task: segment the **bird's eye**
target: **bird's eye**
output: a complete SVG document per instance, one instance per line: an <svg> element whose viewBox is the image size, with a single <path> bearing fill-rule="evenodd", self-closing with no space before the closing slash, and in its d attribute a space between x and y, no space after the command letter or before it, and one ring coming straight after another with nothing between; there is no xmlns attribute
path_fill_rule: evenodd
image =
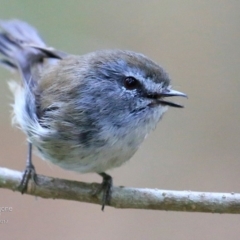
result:
<svg viewBox="0 0 240 240"><path fill-rule="evenodd" d="M124 85L126 89L131 90L136 89L139 85L139 81L133 77L126 77L124 80Z"/></svg>

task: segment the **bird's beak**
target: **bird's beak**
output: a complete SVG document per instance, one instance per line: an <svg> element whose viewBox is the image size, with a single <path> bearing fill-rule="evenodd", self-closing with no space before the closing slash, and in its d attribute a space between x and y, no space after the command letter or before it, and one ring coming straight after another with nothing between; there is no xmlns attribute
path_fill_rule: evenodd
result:
<svg viewBox="0 0 240 240"><path fill-rule="evenodd" d="M164 100L164 98L169 97L175 97L175 96L179 97L183 97L187 98L187 95L184 93L171 89L164 89L163 92L160 93L158 99L158 103L162 104L163 105L171 106L172 107L182 108L185 106L178 104L168 101Z"/></svg>

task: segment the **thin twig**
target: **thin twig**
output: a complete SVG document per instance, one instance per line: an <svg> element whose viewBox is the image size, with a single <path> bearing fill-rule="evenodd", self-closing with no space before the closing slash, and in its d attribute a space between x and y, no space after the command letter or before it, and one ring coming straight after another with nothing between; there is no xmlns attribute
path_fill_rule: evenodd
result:
<svg viewBox="0 0 240 240"><path fill-rule="evenodd" d="M175 191L152 189L146 189L123 187L113 187L110 206L117 208L145 209L174 211L195 212L227 213L235 214L240 213L240 194L232 193L219 193L182 191ZM101 194L96 194L100 184L94 183L86 183L42 176L43 175L37 175L37 186L31 179L25 194L37 196L44 198L59 199L71 200L90 203L93 203L101 205ZM17 191L23 174L20 172L4 168L0 168L0 188L11 189L9 190Z"/></svg>

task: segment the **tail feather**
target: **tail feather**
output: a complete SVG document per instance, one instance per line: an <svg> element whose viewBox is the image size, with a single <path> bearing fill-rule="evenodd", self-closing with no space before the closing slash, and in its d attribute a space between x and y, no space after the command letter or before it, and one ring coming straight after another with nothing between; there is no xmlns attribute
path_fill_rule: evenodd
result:
<svg viewBox="0 0 240 240"><path fill-rule="evenodd" d="M16 42L18 41L13 41L13 39L4 32L0 33L0 53L8 58L14 58L14 52L15 54L19 47L21 46Z"/></svg>
<svg viewBox="0 0 240 240"><path fill-rule="evenodd" d="M10 85L14 95L15 101L13 105L14 108L15 120L28 135L30 139L33 131L34 132L34 128L39 127L37 112L38 106L35 89L42 73L41 73L47 65L51 64L57 60L63 58L66 54L47 47L34 28L22 21L18 20L12 20L8 21L0 21L0 55L1 53L4 59L0 59L0 64L9 69L19 71L22 76L22 84L11 83Z"/></svg>
<svg viewBox="0 0 240 240"><path fill-rule="evenodd" d="M14 20L5 21L1 20L0 23L0 25L2 29L5 33L7 35L15 41L17 40L19 43L32 44L37 45L41 47L45 47L46 46L42 39L40 37L36 29L31 26L27 23L19 20L13 19Z"/></svg>
<svg viewBox="0 0 240 240"><path fill-rule="evenodd" d="M4 66L4 67L9 69L10 71L15 70L19 69L18 68L17 65L9 60L5 59L0 59L0 65Z"/></svg>
<svg viewBox="0 0 240 240"><path fill-rule="evenodd" d="M0 29L1 27L0 36L0 53L6 58L0 60L0 64L6 67L11 69L20 71L23 77L23 81L29 86L33 83L37 81L32 74L33 70L32 68L38 68L42 66L44 58L55 58L59 59L63 58L66 54L55 50L51 48L47 48L45 44L38 34L37 30L28 24L22 21L18 20L11 20L7 21L0 21Z"/></svg>

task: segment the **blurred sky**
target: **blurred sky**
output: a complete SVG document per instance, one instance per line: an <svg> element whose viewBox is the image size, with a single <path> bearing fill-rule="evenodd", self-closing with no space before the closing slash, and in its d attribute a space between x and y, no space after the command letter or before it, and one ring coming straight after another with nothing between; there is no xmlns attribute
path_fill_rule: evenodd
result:
<svg viewBox="0 0 240 240"><path fill-rule="evenodd" d="M118 48L142 52L166 68L172 79L172 84L176 90L187 92L189 100L179 99L185 106L184 110L170 108L155 131L151 133L135 156L122 167L109 172L113 176L115 185L181 190L224 192L240 192L240 108L240 70L240 2L232 0L192 1L188 0L156 1L152 0L146 1L135 0L101 1L46 0L38 1L16 0L6 1L0 0L0 19L20 18L35 26L49 45L70 53L82 54L99 49ZM13 206L13 212L1 214L0 219L8 219L8 224L0 224L0 239L43 239L43 234L50 239L110 239L115 240L126 239L176 239L180 240L191 239L220 239L239 239L240 231L240 215L226 215L136 210L118 210L107 207L103 214L100 210L100 206L76 202L57 200L47 200L0 189L0 206ZM11 126L10 111L11 96L6 82L13 77L4 69L0 69L0 129L1 133L0 146L0 166L20 170L24 169L26 156L26 143L24 134ZM95 174L80 175L62 170L35 157L34 162L38 173L51 176L90 182L102 180Z"/></svg>

